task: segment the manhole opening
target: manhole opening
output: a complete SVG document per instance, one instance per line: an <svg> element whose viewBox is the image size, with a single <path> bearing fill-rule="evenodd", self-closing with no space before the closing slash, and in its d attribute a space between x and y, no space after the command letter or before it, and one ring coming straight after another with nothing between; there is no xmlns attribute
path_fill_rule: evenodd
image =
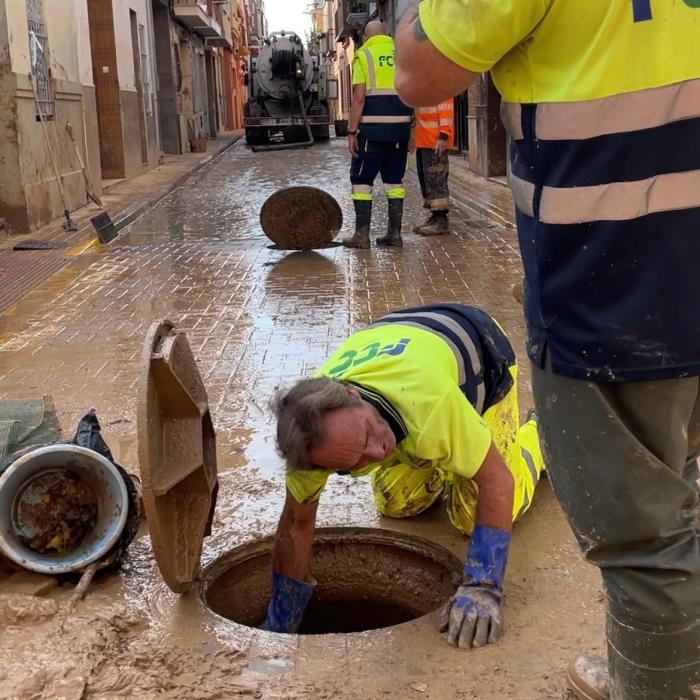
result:
<svg viewBox="0 0 700 700"><path fill-rule="evenodd" d="M327 528L317 530L312 559L312 575L318 582L300 629L299 634L351 633L382 628L407 622L437 610L453 595L460 578L461 561L449 551L424 539L382 530L359 528ZM216 613L239 624L256 627L263 621L271 591L271 563L272 537L237 548L214 561L204 572L201 592L204 602Z"/></svg>

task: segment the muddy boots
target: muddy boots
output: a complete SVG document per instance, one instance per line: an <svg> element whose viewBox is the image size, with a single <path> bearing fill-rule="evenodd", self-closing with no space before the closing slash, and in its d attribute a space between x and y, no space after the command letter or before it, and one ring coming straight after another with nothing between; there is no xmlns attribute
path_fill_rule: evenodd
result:
<svg viewBox="0 0 700 700"><path fill-rule="evenodd" d="M700 686L700 665L698 661L699 625L697 619L671 626L658 625L644 629L619 621L608 613L607 624L608 650L608 661L595 657L580 657L569 666L567 673L569 685L579 700L693 700L698 698L696 692Z"/></svg>
<svg viewBox="0 0 700 700"><path fill-rule="evenodd" d="M377 244L382 246L403 247L403 241L401 235L402 217L404 200L397 198L388 198L388 224L387 235L377 238Z"/></svg>
<svg viewBox="0 0 700 700"><path fill-rule="evenodd" d="M354 204L356 221L356 227L355 234L351 237L341 240L341 244L346 247L351 248L366 249L370 248L370 239L369 235L370 231L372 206L372 200L353 200Z"/></svg>
<svg viewBox="0 0 700 700"><path fill-rule="evenodd" d="M610 700L608 667L607 661L598 657L581 656L572 662L567 670L567 676L568 684L578 700Z"/></svg>
<svg viewBox="0 0 700 700"><path fill-rule="evenodd" d="M437 210L432 212L425 224L418 226L413 229L415 233L425 236L436 236L449 233L449 227L448 210Z"/></svg>

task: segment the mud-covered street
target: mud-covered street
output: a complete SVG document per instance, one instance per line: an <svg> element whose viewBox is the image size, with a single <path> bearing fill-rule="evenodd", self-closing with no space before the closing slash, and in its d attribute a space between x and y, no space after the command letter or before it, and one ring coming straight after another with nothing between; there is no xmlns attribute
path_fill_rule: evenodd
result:
<svg viewBox="0 0 700 700"><path fill-rule="evenodd" d="M520 394L521 412L530 406L529 379L524 352L522 311L510 290L521 274L515 233L488 203L508 200L502 185L483 182L480 200L452 212L453 234L431 239L406 234L404 249L352 251L337 247L312 253L272 250L258 223L260 206L275 190L292 184L320 186L342 203L347 229L352 225L345 141L334 140L307 150L255 154L240 142L174 192L110 246L90 249L3 316L0 344L0 397L52 396L67 438L86 409L95 407L117 461L137 475L136 405L143 338L152 320L168 318L187 335L207 389L216 431L220 487L212 536L205 541L202 568L233 547L273 534L284 495L283 466L275 453L267 402L274 388L312 371L349 332L396 308L442 301L478 304L498 319L512 340L521 363ZM579 649L601 649L602 598L596 572L582 562L545 478L537 488L534 508L516 525L506 591L504 639L496 646L466 652L448 647L429 616L389 629L349 635L303 636L274 635L231 623L206 609L199 590L181 597L169 592L155 566L145 523L119 574L98 576L73 613L65 608L73 586L65 585L34 596L0 592L1 651L0 696L10 698L229 698L477 698L481 700L566 698L562 669ZM448 523L441 507L406 522L377 517L367 481L335 477L321 503L319 526L374 526L428 538L463 556L465 542ZM404 231L423 218L416 178L408 176ZM373 236L384 231L386 202L377 197ZM479 189L461 188L469 200Z"/></svg>

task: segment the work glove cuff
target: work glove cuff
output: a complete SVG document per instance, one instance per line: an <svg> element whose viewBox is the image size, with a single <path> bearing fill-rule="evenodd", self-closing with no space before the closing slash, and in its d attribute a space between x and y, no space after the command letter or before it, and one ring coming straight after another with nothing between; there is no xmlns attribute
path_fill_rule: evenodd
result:
<svg viewBox="0 0 700 700"><path fill-rule="evenodd" d="M490 586L477 585L472 583L463 583L458 592L461 590L467 590L471 592L479 591L489 596L498 604L502 602L505 596L502 590L496 589Z"/></svg>
<svg viewBox="0 0 700 700"><path fill-rule="evenodd" d="M305 610L314 591L314 584L291 577L286 576L278 572L273 572L272 595L267 611L267 616L262 628L269 631L291 633L296 633L300 624Z"/></svg>
<svg viewBox="0 0 700 700"><path fill-rule="evenodd" d="M511 532L483 525L477 525L472 533L467 551L463 573L463 585L491 591L501 597L510 544L512 537Z"/></svg>

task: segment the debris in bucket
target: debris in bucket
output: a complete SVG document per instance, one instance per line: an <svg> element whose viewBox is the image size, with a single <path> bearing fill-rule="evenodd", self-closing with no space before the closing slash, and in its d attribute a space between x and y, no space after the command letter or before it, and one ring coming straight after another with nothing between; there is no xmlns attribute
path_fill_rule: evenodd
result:
<svg viewBox="0 0 700 700"><path fill-rule="evenodd" d="M10 453L0 461L0 482L6 491L5 536L0 544L3 556L24 568L54 575L71 575L89 570L90 558L98 551L95 570L116 569L138 529L141 516L140 500L134 480L115 461L101 434L99 422L93 408L82 418L72 440L64 443L33 444ZM5 423L26 422L28 401L24 400L13 407L0 402ZM101 524L101 512L110 513L106 530ZM122 528L116 543L112 539L115 528ZM72 451L73 446L86 450L88 454ZM36 471L22 477L22 472L36 467ZM28 422L33 426L38 420L34 415ZM36 459L47 459L46 465L36 463ZM113 467L98 460L97 456L104 458ZM32 557L25 556L27 548L33 551ZM127 502L125 522L121 520ZM48 437L51 433L44 431L41 435ZM17 446L17 439L9 442ZM125 495L120 485L123 481Z"/></svg>
<svg viewBox="0 0 700 700"><path fill-rule="evenodd" d="M18 536L23 543L33 550L42 554L50 553L65 554L70 552L80 545L84 538L95 526L97 518L97 498L91 486L76 474L61 469L43 474L29 482L17 500L14 522Z"/></svg>

